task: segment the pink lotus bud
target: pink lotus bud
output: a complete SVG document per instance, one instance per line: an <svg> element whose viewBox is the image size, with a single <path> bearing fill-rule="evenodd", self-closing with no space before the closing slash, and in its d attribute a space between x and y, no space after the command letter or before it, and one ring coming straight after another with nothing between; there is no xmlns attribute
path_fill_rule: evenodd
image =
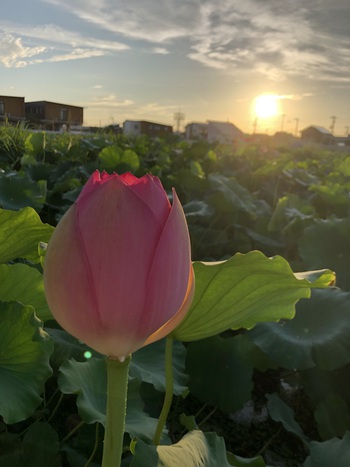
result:
<svg viewBox="0 0 350 467"><path fill-rule="evenodd" d="M128 173L123 175L102 173L96 170L92 175L74 204L61 219L49 243L45 259L44 278L46 297L53 316L64 329L97 351L108 356L122 358L142 347L166 336L181 322L191 303L194 291L194 278L191 260L189 235L185 215L174 190L172 206L158 178L148 174L140 178Z"/></svg>

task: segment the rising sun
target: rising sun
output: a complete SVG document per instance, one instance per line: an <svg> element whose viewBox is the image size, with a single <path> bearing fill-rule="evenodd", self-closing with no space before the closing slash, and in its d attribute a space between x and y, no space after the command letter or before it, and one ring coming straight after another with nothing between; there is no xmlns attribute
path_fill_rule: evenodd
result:
<svg viewBox="0 0 350 467"><path fill-rule="evenodd" d="M254 109L255 113L258 118L267 118L275 116L279 113L279 96L275 95L261 95L256 97L254 103Z"/></svg>

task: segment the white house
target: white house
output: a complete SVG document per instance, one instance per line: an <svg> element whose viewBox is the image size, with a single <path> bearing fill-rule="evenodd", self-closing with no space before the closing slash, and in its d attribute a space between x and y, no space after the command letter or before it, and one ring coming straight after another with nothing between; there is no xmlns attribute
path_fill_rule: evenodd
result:
<svg viewBox="0 0 350 467"><path fill-rule="evenodd" d="M239 129L233 124L229 122L211 121L207 121L207 123L191 123L186 126L186 140L204 140L210 143L216 142L220 144L231 144L235 142L243 137L243 132Z"/></svg>

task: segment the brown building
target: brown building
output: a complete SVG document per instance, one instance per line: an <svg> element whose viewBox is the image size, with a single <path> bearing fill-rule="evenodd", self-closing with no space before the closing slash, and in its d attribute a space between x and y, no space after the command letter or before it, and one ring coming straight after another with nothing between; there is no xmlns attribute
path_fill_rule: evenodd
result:
<svg viewBox="0 0 350 467"><path fill-rule="evenodd" d="M153 137L165 137L172 134L173 130L172 126L157 123L146 121L136 121L126 120L123 125L123 130L126 135L130 136L147 135Z"/></svg>
<svg viewBox="0 0 350 467"><path fill-rule="evenodd" d="M24 97L0 96L0 123L4 122L13 123L17 123L25 120L25 104Z"/></svg>
<svg viewBox="0 0 350 467"><path fill-rule="evenodd" d="M73 126L81 126L83 123L83 108L76 106L50 102L46 101L38 101L25 103L25 113L28 122L46 130L53 130L58 131L64 128L68 130Z"/></svg>

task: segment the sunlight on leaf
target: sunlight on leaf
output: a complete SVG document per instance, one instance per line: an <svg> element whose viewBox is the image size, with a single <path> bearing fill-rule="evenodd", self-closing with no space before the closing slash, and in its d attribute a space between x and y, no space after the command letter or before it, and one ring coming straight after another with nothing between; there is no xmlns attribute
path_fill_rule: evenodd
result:
<svg viewBox="0 0 350 467"><path fill-rule="evenodd" d="M194 300L190 309L185 318L172 334L175 339L182 341L191 341L215 335L230 328L251 328L259 322L270 321L277 321L283 318L292 318L295 313L295 303L302 298L310 298L310 287L327 287L334 279L334 275L329 271L314 272L305 278L299 279L294 274L286 260L278 256L269 259L259 251L253 251L247 254L237 254L227 261L208 263L195 262L194 266L196 281L196 288Z"/></svg>
<svg viewBox="0 0 350 467"><path fill-rule="evenodd" d="M17 211L13 211L0 209L0 262L4 263L17 258L25 258L31 261L38 263L40 260L38 253L38 245L40 241L48 242L55 228L47 224L42 223L39 216L34 209L27 207Z"/></svg>

